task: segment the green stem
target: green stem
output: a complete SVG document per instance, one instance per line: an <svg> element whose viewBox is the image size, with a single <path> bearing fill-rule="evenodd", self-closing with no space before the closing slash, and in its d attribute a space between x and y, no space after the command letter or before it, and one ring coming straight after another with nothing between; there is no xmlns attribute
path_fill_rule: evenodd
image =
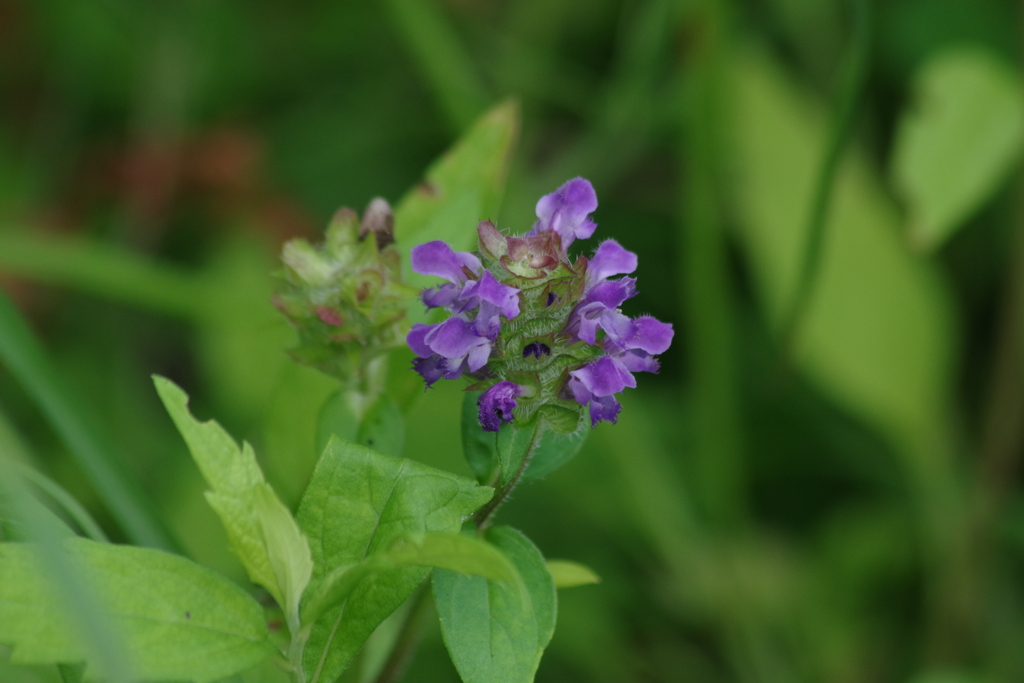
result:
<svg viewBox="0 0 1024 683"><path fill-rule="evenodd" d="M807 237L801 259L797 285L781 326L783 348L789 348L797 335L812 293L816 286L822 260L822 255L829 210L842 153L851 135L857 111L862 98L869 71L872 39L871 30L872 15L871 0L854 0L854 23L853 36L840 87L839 100L833 121L827 148L822 160L808 220Z"/></svg>
<svg viewBox="0 0 1024 683"><path fill-rule="evenodd" d="M498 509L508 498L523 476L542 437L546 424L542 419L538 419L531 436L526 453L516 472L510 480L496 492L493 498L474 515L474 522L478 531L482 531L490 525L491 520Z"/></svg>

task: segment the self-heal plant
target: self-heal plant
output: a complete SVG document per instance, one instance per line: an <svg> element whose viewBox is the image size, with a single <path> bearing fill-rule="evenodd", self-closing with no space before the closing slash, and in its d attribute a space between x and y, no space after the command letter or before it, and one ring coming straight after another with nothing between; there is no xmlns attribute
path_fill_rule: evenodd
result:
<svg viewBox="0 0 1024 683"><path fill-rule="evenodd" d="M619 307L637 293L635 278L627 277L637 269L637 257L610 238L600 244L591 258L569 256L568 249L576 239L588 239L598 227L589 216L598 207L595 191L587 180L577 177L538 201L537 220L530 231L521 236L505 236L490 221L478 224L479 252L454 252L445 242L435 241L412 248L412 269L420 274L444 277L449 282L423 292L422 301L429 308L442 308L450 314L443 322L413 325L406 340L417 357L413 365L429 386L439 380L467 376L473 382L469 388L483 392L478 399L478 419L483 430L496 433L504 422L523 429L535 424L540 431L549 426L558 433L576 432L587 408L592 427L603 421L616 422L621 407L614 395L636 384L633 372L658 372L657 356L669 347L673 334L672 326L645 315L631 320Z"/></svg>

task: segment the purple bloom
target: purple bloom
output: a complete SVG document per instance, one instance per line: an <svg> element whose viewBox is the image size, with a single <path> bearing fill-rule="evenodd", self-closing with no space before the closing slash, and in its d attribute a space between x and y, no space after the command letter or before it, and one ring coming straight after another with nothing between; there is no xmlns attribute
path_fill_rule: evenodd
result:
<svg viewBox="0 0 1024 683"><path fill-rule="evenodd" d="M493 432L499 431L502 421L511 423L513 416L513 411L516 406L516 400L523 392L523 387L510 381L501 381L491 387L480 396L477 403L479 408L478 419L484 431Z"/></svg>
<svg viewBox="0 0 1024 683"><path fill-rule="evenodd" d="M567 250L574 240L589 238L598 226L589 218L589 214L596 210L598 204L596 194L590 182L582 178L576 178L566 182L553 193L543 196L536 205L536 214L538 218L528 236L536 235L545 231L556 231L560 237L563 250Z"/></svg>
<svg viewBox="0 0 1024 683"><path fill-rule="evenodd" d="M500 325L499 314L510 320L519 316L519 289L499 283L489 271L485 271L479 280L471 281L466 284L460 296L464 310L479 308L475 322L478 333L493 339L497 336Z"/></svg>
<svg viewBox="0 0 1024 683"><path fill-rule="evenodd" d="M457 378L467 371L476 372L486 364L491 351L491 339L477 334L474 325L457 316L453 316L444 322L431 325L420 323L414 324L407 336L407 343L419 358L414 361L414 369L422 375L428 386L442 377L449 379Z"/></svg>
<svg viewBox="0 0 1024 683"><path fill-rule="evenodd" d="M437 240L413 247L411 251L411 263L413 271L423 275L432 275L442 277L455 284L462 284L472 277L476 277L482 269L482 265L477 257L468 252L455 252L443 241Z"/></svg>
<svg viewBox="0 0 1024 683"><path fill-rule="evenodd" d="M601 243L593 256L589 261L587 267L587 279L588 289L616 275L633 273L636 269L638 262L636 254L625 249L613 239L608 239Z"/></svg>

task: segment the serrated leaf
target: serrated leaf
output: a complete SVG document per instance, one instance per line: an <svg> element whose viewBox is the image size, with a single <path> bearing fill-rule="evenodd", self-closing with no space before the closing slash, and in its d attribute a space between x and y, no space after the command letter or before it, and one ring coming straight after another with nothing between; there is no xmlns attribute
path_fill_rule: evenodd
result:
<svg viewBox="0 0 1024 683"><path fill-rule="evenodd" d="M255 666L275 652L270 642L262 608L241 589L223 577L184 558L158 550L105 544L73 537L63 542L70 559L84 572L101 605L128 644L134 669L142 679L206 682L218 680ZM43 576L33 548L28 544L8 543L0 545L0 642L14 646L11 661L18 664L69 663L86 661L88 673L96 663L87 661L87 652L79 636L70 627L66 611Z"/></svg>
<svg viewBox="0 0 1024 683"><path fill-rule="evenodd" d="M895 143L892 170L895 185L908 205L910 238L921 248L936 249L1002 184L1024 149L1024 88L1021 84L1021 74L982 47L956 47L939 53L925 64L915 77L915 97L910 109L901 118Z"/></svg>
<svg viewBox="0 0 1024 683"><path fill-rule="evenodd" d="M172 382L162 377L154 377L156 389L212 491L206 492L206 498L224 524L232 547L253 582L266 588L285 611L287 617L294 622L298 612L299 601L312 573L313 567L308 544L291 514L264 479L251 447L247 442L240 448L221 426L214 421L198 422L187 409L188 395Z"/></svg>
<svg viewBox="0 0 1024 683"><path fill-rule="evenodd" d="M395 232L398 245L405 253L416 244L434 240L444 240L457 250L474 249L477 237L475 227L482 219L495 218L503 192L508 165L519 130L519 109L515 103L503 103L480 118L465 135L427 170L424 181L408 192L395 208ZM417 287L435 285L434 278L410 274L406 282Z"/></svg>
<svg viewBox="0 0 1024 683"><path fill-rule="evenodd" d="M491 580L516 584L519 580L517 571L504 555L490 544L473 537L456 534L428 534L420 538L411 537L397 540L389 550L371 556L355 566L339 568L327 575L310 597L303 609L303 621L313 621L321 616L326 610L345 601L361 582L374 579L378 572L408 566L441 568L467 575L481 576Z"/></svg>
<svg viewBox="0 0 1024 683"><path fill-rule="evenodd" d="M601 579L592 569L579 563L565 560L549 560L546 565L553 579L556 588L567 588L600 583Z"/></svg>
<svg viewBox="0 0 1024 683"><path fill-rule="evenodd" d="M532 681L542 654L554 633L557 599L553 580L538 549L521 533L509 527L494 527L487 531L486 538L506 555L519 572L526 589L525 595L517 586L435 569L433 577L433 591L445 644L464 683L528 683Z"/></svg>
<svg viewBox="0 0 1024 683"><path fill-rule="evenodd" d="M387 456L355 444L333 439L322 455L298 512L299 525L310 540L316 582L338 568L358 564L368 557L386 550L398 539L413 534L458 532L463 520L491 498L493 491L464 478L411 461ZM343 606L332 608L313 623L302 659L309 683L332 681L345 669L373 630L411 594L428 572L426 568L408 567L379 572L373 581L355 588Z"/></svg>
<svg viewBox="0 0 1024 683"><path fill-rule="evenodd" d="M483 430L479 422L477 401L483 392L475 391L466 391L464 395L461 416L461 430L463 454L467 463L477 476L479 482L489 482L494 474L497 465L496 438L495 434Z"/></svg>

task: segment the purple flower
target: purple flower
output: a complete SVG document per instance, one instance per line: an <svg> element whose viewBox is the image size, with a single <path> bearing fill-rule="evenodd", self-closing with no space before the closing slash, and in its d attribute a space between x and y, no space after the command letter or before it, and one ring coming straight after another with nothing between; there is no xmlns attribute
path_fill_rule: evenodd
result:
<svg viewBox="0 0 1024 683"><path fill-rule="evenodd" d="M500 326L499 314L510 320L519 316L519 289L499 283L489 271L485 271L481 279L466 283L459 300L463 303L463 311L479 307L475 321L477 332L493 339L497 336Z"/></svg>
<svg viewBox="0 0 1024 683"><path fill-rule="evenodd" d="M482 269L482 265L479 259L470 252L455 252L444 241L436 240L414 247L411 251L411 263L413 271L423 275L430 275L442 277L457 285L464 284L468 279L477 277Z"/></svg>
<svg viewBox="0 0 1024 683"><path fill-rule="evenodd" d="M479 409L478 416L479 421L485 432L498 432L502 422L511 422L513 418L513 411L516 406L516 400L523 392L523 387L511 381L501 381L491 387L482 394L477 401Z"/></svg>
<svg viewBox="0 0 1024 683"><path fill-rule="evenodd" d="M457 378L467 371L474 372L486 365L491 349L491 340L477 333L474 325L457 316L453 316L444 322L431 325L420 323L413 325L407 336L407 343L419 358L414 363L414 369L422 375L428 386L442 377L449 379Z"/></svg>
<svg viewBox="0 0 1024 683"><path fill-rule="evenodd" d="M560 237L563 250L567 250L574 240L589 238L598 226L590 219L589 214L596 210L598 204L596 194L590 182L580 177L568 181L554 192L542 197L536 205L536 214L538 218L528 236L536 235L544 231L556 231Z"/></svg>

